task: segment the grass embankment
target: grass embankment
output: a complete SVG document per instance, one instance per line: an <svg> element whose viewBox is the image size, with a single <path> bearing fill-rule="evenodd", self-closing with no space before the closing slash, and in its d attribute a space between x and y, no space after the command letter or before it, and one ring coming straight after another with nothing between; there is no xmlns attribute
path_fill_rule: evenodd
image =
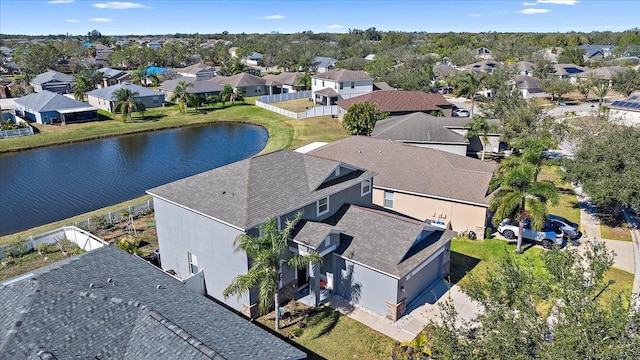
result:
<svg viewBox="0 0 640 360"><path fill-rule="evenodd" d="M37 133L33 136L5 139L0 144L0 152L14 151L51 145L68 143L115 136L187 126L204 125L219 122L233 122L254 124L265 127L269 133L269 140L262 154L280 149L289 149L300 146L312 141L332 141L349 136L338 121L327 116L300 120L294 120L251 105L256 99L247 99L246 104L224 105L218 104L213 107L206 107L197 112L193 109L188 109L187 113L180 113L176 106L148 109L143 119L135 113L132 122L123 123L120 116L101 111L101 117L106 120L78 124L58 125L46 125L32 124L36 129Z"/></svg>

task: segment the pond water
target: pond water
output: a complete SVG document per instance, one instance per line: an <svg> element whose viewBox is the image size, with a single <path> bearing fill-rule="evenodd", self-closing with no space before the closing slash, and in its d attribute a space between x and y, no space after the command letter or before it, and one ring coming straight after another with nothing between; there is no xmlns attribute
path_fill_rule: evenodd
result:
<svg viewBox="0 0 640 360"><path fill-rule="evenodd" d="M230 123L174 129L45 148L16 153L0 154L0 235L9 234L56 221L125 201L145 194L145 190L250 157L265 148L268 137L266 129L254 125Z"/></svg>

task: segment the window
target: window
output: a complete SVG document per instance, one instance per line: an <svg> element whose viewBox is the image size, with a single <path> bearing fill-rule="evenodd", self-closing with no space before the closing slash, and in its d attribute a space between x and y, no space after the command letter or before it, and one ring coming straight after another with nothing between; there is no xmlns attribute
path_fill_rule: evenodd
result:
<svg viewBox="0 0 640 360"><path fill-rule="evenodd" d="M159 103L159 98L158 96L154 96L153 99L153 103L155 104Z"/></svg>
<svg viewBox="0 0 640 360"><path fill-rule="evenodd" d="M189 263L190 274L196 274L198 271L198 264L197 257L196 255L192 253L188 253Z"/></svg>
<svg viewBox="0 0 640 360"><path fill-rule="evenodd" d="M394 193L390 191L385 191L384 194L384 207L389 208L393 208L393 201Z"/></svg>
<svg viewBox="0 0 640 360"><path fill-rule="evenodd" d="M343 89L343 83L342 82L338 85L340 85L340 89Z"/></svg>
<svg viewBox="0 0 640 360"><path fill-rule="evenodd" d="M355 85L355 83L353 82L351 82L351 89L354 89Z"/></svg>
<svg viewBox="0 0 640 360"><path fill-rule="evenodd" d="M321 86L324 88L325 87L325 83L323 79Z"/></svg>
<svg viewBox="0 0 640 360"><path fill-rule="evenodd" d="M329 210L329 198L327 197L317 201L317 215L319 216L328 212Z"/></svg>
<svg viewBox="0 0 640 360"><path fill-rule="evenodd" d="M317 85L316 80L315 78L313 81L313 85Z"/></svg>
<svg viewBox="0 0 640 360"><path fill-rule="evenodd" d="M361 186L361 196L363 196L369 194L371 190L371 180L369 179L362 181Z"/></svg>

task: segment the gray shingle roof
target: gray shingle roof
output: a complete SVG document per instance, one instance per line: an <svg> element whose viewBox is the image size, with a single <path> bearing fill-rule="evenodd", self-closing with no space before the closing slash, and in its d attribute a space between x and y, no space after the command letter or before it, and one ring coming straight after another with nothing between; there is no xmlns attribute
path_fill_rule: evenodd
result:
<svg viewBox="0 0 640 360"><path fill-rule="evenodd" d="M235 88L241 87L256 86L261 86L266 84L266 79L247 73L241 73L229 77L223 76L218 76L208 80L223 85L228 84Z"/></svg>
<svg viewBox="0 0 640 360"><path fill-rule="evenodd" d="M76 80L73 76L62 73L55 71L51 70L44 73L38 75L30 81L30 83L39 85L47 83L53 81L67 83L72 83Z"/></svg>
<svg viewBox="0 0 640 360"><path fill-rule="evenodd" d="M344 69L335 69L319 74L313 75L313 78L341 81L369 80L373 80L366 72L362 71L356 71Z"/></svg>
<svg viewBox="0 0 640 360"><path fill-rule="evenodd" d="M186 288L182 283L141 260L112 246L107 246L59 263L45 271L36 271L34 277L0 287L0 309L3 315L0 319L0 352L4 359L38 359L38 352L46 351L60 359L144 359L304 359L305 354L217 303Z"/></svg>
<svg viewBox="0 0 640 360"><path fill-rule="evenodd" d="M346 189L374 175L372 171L356 170L349 176L345 175L342 181L330 183L326 186L319 187L333 172L336 167L343 164L337 161L323 159L286 150L257 156L171 183L148 190L149 194L170 201L179 205L246 230L264 222L271 217L288 213L342 190Z"/></svg>
<svg viewBox="0 0 640 360"><path fill-rule="evenodd" d="M296 226L292 234L292 239L297 242L310 246L315 249L319 243L324 240L324 238L332 232L339 232L342 231L330 225L319 222L300 220Z"/></svg>
<svg viewBox="0 0 640 360"><path fill-rule="evenodd" d="M121 78L119 77L124 77L128 74L124 71L110 68L101 68L97 70L102 73L105 77L107 77L111 78L116 77Z"/></svg>
<svg viewBox="0 0 640 360"><path fill-rule="evenodd" d="M70 110L85 111L97 110L97 108L87 104L56 93L44 90L38 93L33 93L23 97L15 99L15 103L39 112L58 111Z"/></svg>
<svg viewBox="0 0 640 360"><path fill-rule="evenodd" d="M436 197L487 205L487 187L497 165L443 151L398 143L389 140L358 136L336 141L309 152L309 155L346 162L378 173L373 182L374 187L388 188Z"/></svg>
<svg viewBox="0 0 640 360"><path fill-rule="evenodd" d="M221 84L205 80L206 81L196 81L191 84L193 85L187 88L187 93L193 93L198 94L216 92L221 92L225 85Z"/></svg>
<svg viewBox="0 0 640 360"><path fill-rule="evenodd" d="M428 258L446 244L457 234L453 231L440 229L412 219L378 210L351 205L344 205L337 213L323 222L345 230L341 237L341 244L335 252L343 257L394 276L399 278L406 275L422 262ZM419 235L424 238L421 242L414 244ZM422 234L423 230L427 233Z"/></svg>
<svg viewBox="0 0 640 360"><path fill-rule="evenodd" d="M274 83L278 83L291 86L296 86L299 78L303 77L305 74L301 72L283 72L276 75L270 74L266 74L263 78L267 80L267 81L272 80Z"/></svg>
<svg viewBox="0 0 640 360"><path fill-rule="evenodd" d="M326 68L335 65L338 61L339 60L329 57L318 56L313 59L313 65L318 68L322 67Z"/></svg>
<svg viewBox="0 0 640 360"><path fill-rule="evenodd" d="M167 80L161 83L158 87L159 89L173 92L180 81L184 81L189 83L193 83L197 80L196 79L195 77L179 77L179 78Z"/></svg>
<svg viewBox="0 0 640 360"><path fill-rule="evenodd" d="M454 143L467 144L468 142L463 136L446 127L456 125L460 128L471 120L467 118L457 118L437 117L418 112L404 115L391 117L377 122L371 135L374 137L388 139L403 141L441 143Z"/></svg>
<svg viewBox="0 0 640 360"><path fill-rule="evenodd" d="M87 93L86 95L108 100L110 101L113 100L113 92L122 88L126 88L133 92L137 92L139 97L158 96L163 95L161 92L155 91L139 85L132 84L127 82L116 84L105 88L93 90Z"/></svg>

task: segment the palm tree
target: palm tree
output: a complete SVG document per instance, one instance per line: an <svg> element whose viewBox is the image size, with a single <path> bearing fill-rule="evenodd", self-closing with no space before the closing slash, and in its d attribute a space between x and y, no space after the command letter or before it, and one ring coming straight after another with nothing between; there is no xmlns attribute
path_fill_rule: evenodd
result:
<svg viewBox="0 0 640 360"><path fill-rule="evenodd" d="M236 251L243 251L252 259L251 266L246 274L236 276L223 292L225 299L231 295L235 295L239 297L243 294L255 289L259 290L258 298L260 311L264 313L269 310L272 303L275 307L275 329L279 330L279 302L278 293L280 281L280 273L283 255L288 251L288 243L292 230L301 217L300 212L293 221L287 221L283 230L278 230L276 218L269 218L261 227L262 235L255 237L245 234L239 235L234 242ZM311 263L320 263L323 259L318 253L307 255L296 255L284 263L295 268L301 268L307 266Z"/></svg>
<svg viewBox="0 0 640 360"><path fill-rule="evenodd" d="M458 95L463 95L466 97L470 97L472 102L471 112L471 116L473 116L475 101L475 93L482 89L482 77L477 75L473 72L469 71L464 73L458 80L456 84L456 88Z"/></svg>
<svg viewBox="0 0 640 360"><path fill-rule="evenodd" d="M178 102L180 112L187 112L186 105L186 101L188 93L188 90L193 84L182 80L178 82L178 83L174 90L172 95L169 101L175 103L177 100Z"/></svg>
<svg viewBox="0 0 640 360"><path fill-rule="evenodd" d="M296 89L298 92L302 88L304 88L304 90L310 90L311 88L311 77L309 73L305 72L304 76L299 77L296 83Z"/></svg>
<svg viewBox="0 0 640 360"><path fill-rule="evenodd" d="M144 117L145 108L143 103L140 102L136 99L139 95L139 93L123 87L114 91L112 97L115 103L114 110L121 113L124 122L132 120L132 112L137 111L141 112Z"/></svg>
<svg viewBox="0 0 640 360"><path fill-rule="evenodd" d="M197 94L193 93L189 93L186 97L186 104L194 108L194 111L197 112L199 107L203 100L201 96Z"/></svg>
<svg viewBox="0 0 640 360"><path fill-rule="evenodd" d="M554 184L548 181L535 182L534 178L539 166L530 163L523 157L516 156L505 160L497 170L496 176L491 180L489 188L491 192L498 190L490 202L490 209L494 211L493 223L497 227L501 221L506 218L519 220L519 231L517 241L517 254L522 253L522 238L525 220L530 219L532 229L537 230L543 227L547 214L546 204L549 200L553 204L557 204L559 196Z"/></svg>
<svg viewBox="0 0 640 360"><path fill-rule="evenodd" d="M490 141L488 134L497 132L497 126L494 124L489 125L487 121L484 117L478 116L473 116L472 121L463 126L468 129L465 135L465 139L469 139L478 136L482 145L482 153L481 160L484 161L486 144L487 146Z"/></svg>
<svg viewBox="0 0 640 360"><path fill-rule="evenodd" d="M75 79L74 87L73 88L74 98L79 101L84 101L85 92L90 90L93 85L91 79L84 75L78 74Z"/></svg>
<svg viewBox="0 0 640 360"><path fill-rule="evenodd" d="M599 83L592 88L592 90L599 101L599 109L602 108L603 103L604 99L607 95L609 90L609 87L607 83Z"/></svg>
<svg viewBox="0 0 640 360"><path fill-rule="evenodd" d="M231 85L227 84L225 85L224 85L223 89L220 94L220 100L224 106L227 101L231 100L231 99L233 95L233 89Z"/></svg>

